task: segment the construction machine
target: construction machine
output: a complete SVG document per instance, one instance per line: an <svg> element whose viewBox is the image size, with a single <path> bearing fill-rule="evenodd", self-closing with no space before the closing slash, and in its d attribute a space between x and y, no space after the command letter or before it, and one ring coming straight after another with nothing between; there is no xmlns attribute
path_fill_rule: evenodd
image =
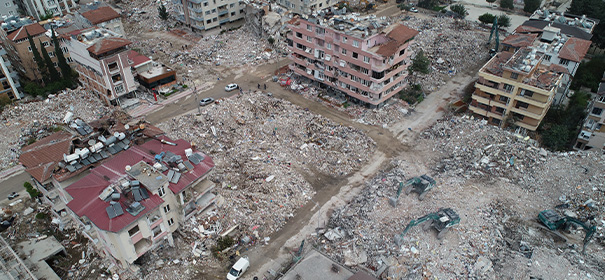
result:
<svg viewBox="0 0 605 280"><path fill-rule="evenodd" d="M584 254L587 245L590 240L593 236L596 230L596 226L591 226L577 219L567 216L562 216L553 210L545 210L540 212L538 216L538 220L549 230L554 232L557 236L561 237L567 241L567 238L559 234L556 234L556 231L560 230L564 232L569 232L571 227L575 225L582 227L586 232L583 242L583 248L582 253Z"/></svg>
<svg viewBox="0 0 605 280"><path fill-rule="evenodd" d="M399 182L399 185L396 197L389 198L390 204L394 207L396 207L399 196L404 188L406 195L409 195L412 191L419 194L419 200L422 201L430 189L431 189L436 185L436 181L429 176L425 174L420 176L411 178L405 182Z"/></svg>
<svg viewBox="0 0 605 280"><path fill-rule="evenodd" d="M495 36L495 46L493 49L489 49L489 54L490 52L491 57L495 56L498 51L499 47L499 36L498 21L497 17L494 17L494 21L493 22L492 27L489 38L487 44L488 48L489 47L493 36L494 38Z"/></svg>
<svg viewBox="0 0 605 280"><path fill-rule="evenodd" d="M438 234L436 238L441 239L446 235L450 228L460 223L460 217L455 211L450 208L440 208L437 212L431 213L424 216L418 219L411 221L400 235L396 235L394 239L396 244L399 246L403 243L403 238L411 228L420 224L427 222L427 223L423 225L423 230L427 230L432 227L437 230Z"/></svg>

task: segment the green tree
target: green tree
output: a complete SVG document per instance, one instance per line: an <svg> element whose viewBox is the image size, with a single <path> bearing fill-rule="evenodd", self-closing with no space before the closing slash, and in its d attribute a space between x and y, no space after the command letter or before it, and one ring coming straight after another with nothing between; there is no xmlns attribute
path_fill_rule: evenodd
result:
<svg viewBox="0 0 605 280"><path fill-rule="evenodd" d="M412 64L409 68L410 73L418 72L424 74L428 74L429 72L430 61L429 60L424 54L423 50L420 50L415 57Z"/></svg>
<svg viewBox="0 0 605 280"><path fill-rule="evenodd" d="M450 6L450 10L455 13L461 18L463 19L466 17L467 11L463 4L455 4Z"/></svg>
<svg viewBox="0 0 605 280"><path fill-rule="evenodd" d="M275 43L275 39L274 38L270 36L268 39L269 44L272 45Z"/></svg>
<svg viewBox="0 0 605 280"><path fill-rule="evenodd" d="M418 7L424 8L427 9L432 9L435 7L439 6L439 0L422 0L418 2Z"/></svg>
<svg viewBox="0 0 605 280"><path fill-rule="evenodd" d="M34 198L40 195L39 191L32 186L31 183L27 182L24 182L23 186L30 195L31 198Z"/></svg>
<svg viewBox="0 0 605 280"><path fill-rule="evenodd" d="M483 23L486 24L492 24L494 20L495 16L495 15L488 13L486 13L479 16L478 20Z"/></svg>
<svg viewBox="0 0 605 280"><path fill-rule="evenodd" d="M556 124L552 126L551 125L550 129L544 131L542 135L542 144L552 150L557 151L561 151L566 150L568 142L569 136L569 129L564 125Z"/></svg>
<svg viewBox="0 0 605 280"><path fill-rule="evenodd" d="M595 55L591 60L586 62L582 62L578 68L576 74L573 79L570 88L574 90L578 90L582 87L587 87L591 89L591 91L596 92L602 77L605 71L605 55Z"/></svg>
<svg viewBox="0 0 605 280"><path fill-rule="evenodd" d="M72 78L71 73L72 70L65 58L64 54L62 50L59 42L54 31L55 30L51 28L52 34L51 38L54 46L55 51L55 55L56 55L63 80L67 86L71 86L72 82Z"/></svg>
<svg viewBox="0 0 605 280"><path fill-rule="evenodd" d="M514 9L514 5L513 0L501 0L500 5L501 8L508 9Z"/></svg>
<svg viewBox="0 0 605 280"><path fill-rule="evenodd" d="M505 14L500 14L502 15L498 16L498 26L501 27L510 27L511 23L511 18Z"/></svg>
<svg viewBox="0 0 605 280"><path fill-rule="evenodd" d="M412 6L410 5L404 4L406 3L400 3L402 4L398 4L397 7L401 10L410 11L410 10Z"/></svg>
<svg viewBox="0 0 605 280"><path fill-rule="evenodd" d="M524 6L523 10L528 13L532 13L536 10L540 8L541 1L539 0L524 0Z"/></svg>
<svg viewBox="0 0 605 280"><path fill-rule="evenodd" d="M162 2L158 8L159 17L163 20L165 21L168 20L169 15L166 8Z"/></svg>
<svg viewBox="0 0 605 280"><path fill-rule="evenodd" d="M585 15L590 18L598 19L601 22L593 29L591 41L596 44L600 48L605 48L605 1L597 0L573 0L568 10L570 14L579 15Z"/></svg>
<svg viewBox="0 0 605 280"><path fill-rule="evenodd" d="M31 35L29 34L27 30L26 31L27 37L33 54L34 60L36 63L38 67L38 71L41 75L44 81L46 82L49 80L45 77L48 77L46 69L46 67L42 58L40 55ZM34 75L34 77L38 80L38 75L36 71L33 71Z"/></svg>
<svg viewBox="0 0 605 280"><path fill-rule="evenodd" d="M53 63L49 55L41 41L42 40L39 40L39 44L41 49L42 55L43 58L45 62L50 75L50 80L51 82L55 82L60 80L60 76Z"/></svg>

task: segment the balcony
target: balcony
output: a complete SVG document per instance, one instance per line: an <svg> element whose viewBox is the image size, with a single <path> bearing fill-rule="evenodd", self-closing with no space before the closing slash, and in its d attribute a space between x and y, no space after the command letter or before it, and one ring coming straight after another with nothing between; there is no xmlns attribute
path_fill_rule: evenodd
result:
<svg viewBox="0 0 605 280"><path fill-rule="evenodd" d="M515 99L529 104L540 108L544 108L546 107L548 103L544 101L539 101L535 99L522 96L518 95Z"/></svg>
<svg viewBox="0 0 605 280"><path fill-rule="evenodd" d="M469 106L469 109L475 113L483 116L487 116L488 114L488 107L480 104L475 105L471 103Z"/></svg>
<svg viewBox="0 0 605 280"><path fill-rule="evenodd" d="M189 2L197 4L200 4L204 1L202 0L188 0Z"/></svg>
<svg viewBox="0 0 605 280"><path fill-rule="evenodd" d="M229 18L226 18L221 20L220 19L219 24L229 23L228 22L230 21Z"/></svg>
<svg viewBox="0 0 605 280"><path fill-rule="evenodd" d="M510 109L513 112L518 113L525 116L539 120L543 117L541 115L531 111L526 108L520 107L514 107Z"/></svg>
<svg viewBox="0 0 605 280"><path fill-rule="evenodd" d="M218 12L218 16L220 16L228 14L229 11L227 10L219 10Z"/></svg>
<svg viewBox="0 0 605 280"><path fill-rule="evenodd" d="M148 239L146 239L144 238L135 243L134 244L135 252L137 256L137 258L141 256L145 253L151 248L152 242Z"/></svg>

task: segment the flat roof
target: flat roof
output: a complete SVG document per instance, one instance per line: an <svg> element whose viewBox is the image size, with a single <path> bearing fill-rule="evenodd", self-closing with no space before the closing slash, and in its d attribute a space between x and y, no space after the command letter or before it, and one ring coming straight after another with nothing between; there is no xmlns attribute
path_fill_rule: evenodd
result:
<svg viewBox="0 0 605 280"><path fill-rule="evenodd" d="M312 250L307 253L303 259L296 263L294 267L289 270L281 279L286 280L309 279L336 280L347 280L355 274L342 265L334 261L315 250ZM337 268L338 272L333 271L333 266Z"/></svg>

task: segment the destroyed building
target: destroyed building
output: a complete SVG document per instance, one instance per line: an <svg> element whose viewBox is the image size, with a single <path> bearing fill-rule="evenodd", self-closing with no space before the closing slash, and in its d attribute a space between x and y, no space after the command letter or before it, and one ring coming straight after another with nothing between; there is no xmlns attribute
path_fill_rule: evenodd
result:
<svg viewBox="0 0 605 280"><path fill-rule="evenodd" d="M89 89L99 96L99 98L109 104L116 105L120 103L119 98L125 96L129 96L135 91L139 84L135 81L133 71L131 68L133 62L128 59L128 47L132 42L123 38L118 34L110 30L93 27L93 28L78 30L62 34L62 43L73 56L80 81Z"/></svg>
<svg viewBox="0 0 605 280"><path fill-rule="evenodd" d="M476 89L472 96L472 101L469 107L473 114L487 119L490 124L502 127L513 124L524 129L535 131L551 106L556 90L561 84L562 74L558 73L542 63L546 55L539 52L534 48L522 48L514 53L504 52L499 53L487 62L479 71L479 79L475 85Z"/></svg>
<svg viewBox="0 0 605 280"><path fill-rule="evenodd" d="M130 126L117 123L107 130L107 123L93 123L89 125L77 119L69 122L70 131L61 131L25 147L20 159L43 196L43 200L52 206L51 211L62 223L75 222L85 236L96 244L96 249L122 268L130 268L133 262L148 251L167 241L169 245L173 244L172 234L184 220L198 213L214 203L215 196L211 191L215 185L207 179L214 166L212 158L196 150L195 146L184 140L174 140L158 135L161 131L151 126L142 125Z"/></svg>
<svg viewBox="0 0 605 280"><path fill-rule="evenodd" d="M599 85L597 93L593 98L588 108L588 112L574 146L574 150L596 150L605 151L605 96L605 73Z"/></svg>
<svg viewBox="0 0 605 280"><path fill-rule="evenodd" d="M306 0L279 0L275 2L284 7L294 13L302 15L309 15L316 11L328 8L341 2L336 1L322 0L310 1Z"/></svg>
<svg viewBox="0 0 605 280"><path fill-rule="evenodd" d="M351 102L358 103L370 107L380 107L406 85L407 69L410 63L408 47L413 41L418 32L401 24L394 24L390 25L377 19L373 16L360 17L353 15L345 15L328 18L314 17L293 20L290 26L291 32L288 36L288 47L291 52L290 58L292 62L289 67L296 74L318 83L322 87L348 98Z"/></svg>
<svg viewBox="0 0 605 280"><path fill-rule="evenodd" d="M215 28L221 25L239 20L244 18L244 9L246 4L244 2L233 0L220 1L212 0L184 0L179 1L173 0L172 2L175 6L175 18L180 22L194 30L202 31Z"/></svg>
<svg viewBox="0 0 605 280"><path fill-rule="evenodd" d="M20 99L23 97L23 93L20 90L21 86L19 80L18 73L14 70L10 61L8 58L6 50L0 46L0 81L1 85L0 90L0 97L5 96L11 100Z"/></svg>
<svg viewBox="0 0 605 280"><path fill-rule="evenodd" d="M579 38L569 34L564 33L562 29L546 25L543 29L520 26L509 36L504 39L502 43L502 50L513 53L524 47L533 47L539 52L544 54L542 65L550 66L552 70L563 74L563 78L561 84L556 93L554 103L558 104L564 100L568 93L572 78L574 77L579 66L590 48L591 41Z"/></svg>

